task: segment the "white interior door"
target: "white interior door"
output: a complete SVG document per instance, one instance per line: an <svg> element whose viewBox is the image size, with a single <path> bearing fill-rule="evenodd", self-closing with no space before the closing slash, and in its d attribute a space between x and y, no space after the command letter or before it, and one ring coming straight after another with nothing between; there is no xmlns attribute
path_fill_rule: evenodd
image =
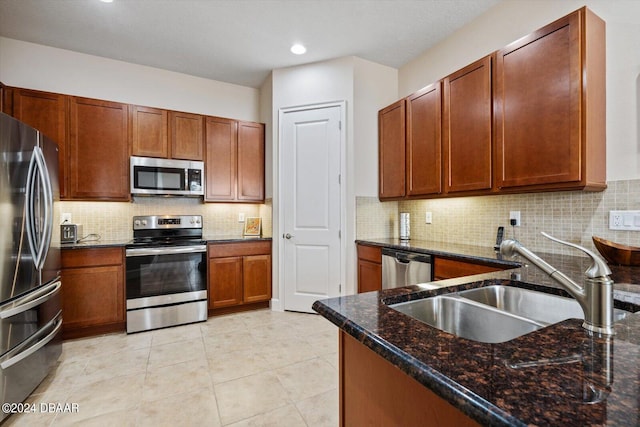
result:
<svg viewBox="0 0 640 427"><path fill-rule="evenodd" d="M281 186L282 229L283 255L282 271L284 294L284 310L312 312L311 306L315 300L340 295L341 261L341 246L340 241L341 219L341 123L342 105L284 112L281 117Z"/></svg>

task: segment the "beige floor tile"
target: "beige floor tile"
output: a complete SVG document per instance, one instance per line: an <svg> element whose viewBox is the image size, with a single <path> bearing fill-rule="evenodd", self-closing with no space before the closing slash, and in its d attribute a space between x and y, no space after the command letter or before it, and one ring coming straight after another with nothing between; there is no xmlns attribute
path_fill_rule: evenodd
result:
<svg viewBox="0 0 640 427"><path fill-rule="evenodd" d="M255 346L255 340L249 332L225 332L227 333L212 335L208 335L203 338L207 356L212 356L222 353L226 353L234 351L248 350Z"/></svg>
<svg viewBox="0 0 640 427"><path fill-rule="evenodd" d="M222 335L228 333L239 333L241 332L248 333L249 331L247 327L243 321L235 315L226 315L222 316L217 316L209 318L206 322L200 324L200 328L202 332L203 336L214 335Z"/></svg>
<svg viewBox="0 0 640 427"><path fill-rule="evenodd" d="M75 383L82 384L105 380L110 378L138 373L144 374L149 358L150 348L143 348L138 350L122 351L117 353L105 354L93 358L88 361L83 375L76 378Z"/></svg>
<svg viewBox="0 0 640 427"><path fill-rule="evenodd" d="M320 358L316 358L311 360L301 362L278 369L276 373L280 382L287 391L288 397L294 401L299 401L327 391L337 388L338 382L338 372L326 361Z"/></svg>
<svg viewBox="0 0 640 427"><path fill-rule="evenodd" d="M209 376L208 367L206 360L197 359L192 361L184 362L148 370L145 379L142 398L145 402L161 399L169 396L186 393L195 389L206 389L213 390L212 382Z"/></svg>
<svg viewBox="0 0 640 427"><path fill-rule="evenodd" d="M151 346L152 332L143 332L134 334L116 333L103 336L100 343L105 353L110 353L147 348Z"/></svg>
<svg viewBox="0 0 640 427"><path fill-rule="evenodd" d="M304 340L299 338L292 338L288 340L267 342L261 341L259 347L256 347L257 351L266 359L272 369L275 369L302 361L312 359L316 357L312 347Z"/></svg>
<svg viewBox="0 0 640 427"><path fill-rule="evenodd" d="M38 394L47 390L62 389L70 390L78 378L83 377L88 360L73 360L69 361L63 360L59 360L53 371L50 372L40 385L36 389L33 394Z"/></svg>
<svg viewBox="0 0 640 427"><path fill-rule="evenodd" d="M70 424L74 422L78 422L104 414L112 412L128 410L133 411L137 408L141 401L142 392L144 381L144 373L117 377L102 381L91 383L74 389L67 399L67 403L77 403L79 407L79 412L70 414L66 413L60 414L56 418L55 422Z"/></svg>
<svg viewBox="0 0 640 427"><path fill-rule="evenodd" d="M339 368L339 353L336 351L335 353L325 354L321 356L320 357L330 363L338 372Z"/></svg>
<svg viewBox="0 0 640 427"><path fill-rule="evenodd" d="M103 337L101 336L96 337L76 339L63 342L61 360L68 361L83 360L87 360L99 355L102 354L100 343Z"/></svg>
<svg viewBox="0 0 640 427"><path fill-rule="evenodd" d="M17 414L13 414L1 425L4 427L19 427L24 426L31 427L50 426L58 414L54 412L41 411L40 404L57 403L64 404L67 400L71 391L70 389L55 389L49 390L45 388L37 387L38 394L32 394L24 402L35 405L37 412L32 412Z"/></svg>
<svg viewBox="0 0 640 427"><path fill-rule="evenodd" d="M215 395L210 389L200 389L192 392L168 397L154 402L147 402L141 405L138 414L138 420L137 425L140 427L174 427L178 426L183 427L198 427L202 426L211 427L216 427L221 426Z"/></svg>
<svg viewBox="0 0 640 427"><path fill-rule="evenodd" d="M220 413L221 420L224 425L239 421L286 405L290 403L286 396L286 391L279 382L275 373L266 372L215 385L214 387Z"/></svg>
<svg viewBox="0 0 640 427"><path fill-rule="evenodd" d="M337 328L333 328L335 329L330 331L325 331L305 336L305 340L310 344L316 354L320 356L325 354L334 353L338 351L338 332Z"/></svg>
<svg viewBox="0 0 640 427"><path fill-rule="evenodd" d="M300 413L292 403L288 405L241 421L229 425L229 427L306 427L307 425Z"/></svg>
<svg viewBox="0 0 640 427"><path fill-rule="evenodd" d="M274 341L279 341L297 338L298 334L296 330L281 322L277 322L275 323L271 323L264 325L260 325L250 328L250 334L256 342L267 343Z"/></svg>
<svg viewBox="0 0 640 427"><path fill-rule="evenodd" d="M205 360L205 353L202 338L197 338L186 341L182 341L156 346L152 346L150 351L148 369L155 369L159 367L166 366L193 360Z"/></svg>
<svg viewBox="0 0 640 427"><path fill-rule="evenodd" d="M214 384L225 382L266 371L270 369L271 365L265 358L254 350L240 350L238 351L214 354L209 357L209 373Z"/></svg>
<svg viewBox="0 0 640 427"><path fill-rule="evenodd" d="M200 323L178 326L170 328L160 329L152 331L152 346L164 345L165 344L196 339L201 337Z"/></svg>
<svg viewBox="0 0 640 427"><path fill-rule="evenodd" d="M302 414L307 424L314 427L337 427L339 424L339 409L338 390L334 389L298 402L295 404Z"/></svg>
<svg viewBox="0 0 640 427"><path fill-rule="evenodd" d="M51 427L61 427L65 426L84 427L136 427L137 409L129 409L102 414L86 419L76 421L72 421L67 418L63 419L57 418L54 422Z"/></svg>

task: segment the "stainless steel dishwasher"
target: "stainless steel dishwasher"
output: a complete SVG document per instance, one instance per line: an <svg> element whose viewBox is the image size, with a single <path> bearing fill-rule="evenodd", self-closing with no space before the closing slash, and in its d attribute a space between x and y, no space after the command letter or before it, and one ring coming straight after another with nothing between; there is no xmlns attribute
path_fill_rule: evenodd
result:
<svg viewBox="0 0 640 427"><path fill-rule="evenodd" d="M432 260L431 255L386 248L382 249L382 288L387 289L429 282L433 281L432 270Z"/></svg>

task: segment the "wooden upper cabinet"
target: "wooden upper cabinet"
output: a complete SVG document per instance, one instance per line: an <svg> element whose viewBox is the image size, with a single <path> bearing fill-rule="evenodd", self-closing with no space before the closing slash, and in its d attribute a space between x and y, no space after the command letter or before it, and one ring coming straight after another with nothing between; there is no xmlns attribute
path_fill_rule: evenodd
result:
<svg viewBox="0 0 640 427"><path fill-rule="evenodd" d="M585 7L523 38L499 51L496 60L495 118L496 125L497 188L524 191L563 189L580 189L601 190L606 187L605 148L605 23Z"/></svg>
<svg viewBox="0 0 640 427"><path fill-rule="evenodd" d="M488 56L444 78L443 86L443 137L445 193L467 192L481 190L491 190L492 184L492 57Z"/></svg>
<svg viewBox="0 0 640 427"><path fill-rule="evenodd" d="M407 128L406 139L406 195L411 196L422 196L442 193L442 143L441 130L442 106L441 82L437 82L408 97L406 103Z"/></svg>
<svg viewBox="0 0 640 427"><path fill-rule="evenodd" d="M206 147L205 153L206 157L206 178L205 201L230 201L235 200L236 196L237 155L238 123L234 120L211 117L206 117L205 135Z"/></svg>
<svg viewBox="0 0 640 427"><path fill-rule="evenodd" d="M35 128L55 142L59 148L59 165L58 176L61 198L67 198L67 176L66 172L67 160L67 129L66 124L67 96L59 94L16 88L12 88L12 113L15 118Z"/></svg>
<svg viewBox="0 0 640 427"><path fill-rule="evenodd" d="M139 106L131 106L131 124L132 138L131 143L133 156L168 158L169 154L168 143L168 116L167 111L162 109Z"/></svg>
<svg viewBox="0 0 640 427"><path fill-rule="evenodd" d="M235 120L215 117L207 117L205 125L205 138L206 178L205 201L214 202L264 202L265 170L265 159L264 124L249 122L239 122Z"/></svg>
<svg viewBox="0 0 640 427"><path fill-rule="evenodd" d="M264 124L248 122L238 122L238 129L237 152L237 200L242 201L263 202L265 190L265 153L264 130Z"/></svg>
<svg viewBox="0 0 640 427"><path fill-rule="evenodd" d="M202 115L170 111L169 114L169 128L170 154L171 158L178 159L202 161L204 159L203 146L204 121Z"/></svg>
<svg viewBox="0 0 640 427"><path fill-rule="evenodd" d="M128 116L128 109L126 104L70 96L69 117L69 196L74 199L83 200L104 200L125 201L130 199L129 178Z"/></svg>
<svg viewBox="0 0 640 427"><path fill-rule="evenodd" d="M379 111L378 116L379 138L379 200L401 198L405 196L405 124L406 114L405 107L405 100L403 99Z"/></svg>

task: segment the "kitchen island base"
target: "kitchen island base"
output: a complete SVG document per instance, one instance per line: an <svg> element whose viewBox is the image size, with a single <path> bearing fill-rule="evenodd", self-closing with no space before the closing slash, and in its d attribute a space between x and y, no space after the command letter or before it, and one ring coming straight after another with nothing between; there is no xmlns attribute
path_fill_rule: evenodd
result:
<svg viewBox="0 0 640 427"><path fill-rule="evenodd" d="M476 426L480 425L460 411L358 341L343 331L339 335L340 426L366 425L439 426Z"/></svg>

